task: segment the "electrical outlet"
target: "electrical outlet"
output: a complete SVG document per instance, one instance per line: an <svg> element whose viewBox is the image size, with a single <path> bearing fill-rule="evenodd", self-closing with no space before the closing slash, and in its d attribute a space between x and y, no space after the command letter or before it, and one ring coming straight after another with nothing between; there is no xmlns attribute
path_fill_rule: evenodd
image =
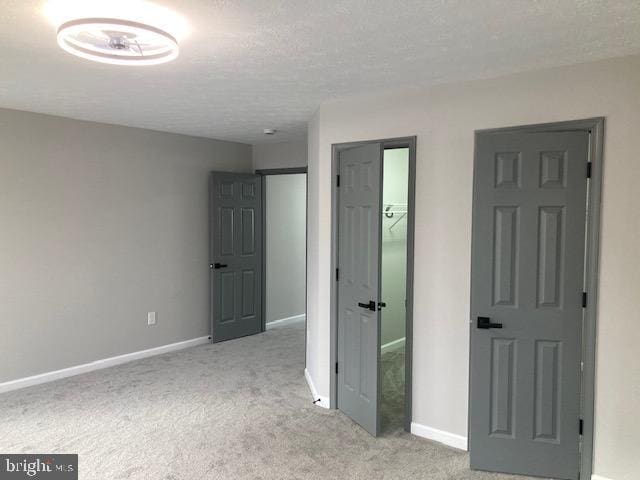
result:
<svg viewBox="0 0 640 480"><path fill-rule="evenodd" d="M148 312L148 325L155 325L156 323L156 312Z"/></svg>

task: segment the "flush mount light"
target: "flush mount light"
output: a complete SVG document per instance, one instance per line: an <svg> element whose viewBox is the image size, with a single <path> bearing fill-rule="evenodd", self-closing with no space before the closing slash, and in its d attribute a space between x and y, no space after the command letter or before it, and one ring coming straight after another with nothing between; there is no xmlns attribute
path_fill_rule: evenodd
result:
<svg viewBox="0 0 640 480"><path fill-rule="evenodd" d="M57 40L60 47L70 53L86 59L104 63L123 65L153 65L168 62L176 58L179 52L177 40L171 35L163 30L153 26L133 21L110 18L82 18L65 22L58 27Z"/></svg>

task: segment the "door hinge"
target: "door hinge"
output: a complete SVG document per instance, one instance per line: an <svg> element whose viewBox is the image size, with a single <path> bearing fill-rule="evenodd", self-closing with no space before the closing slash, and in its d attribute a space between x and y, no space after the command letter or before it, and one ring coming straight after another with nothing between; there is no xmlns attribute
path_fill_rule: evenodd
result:
<svg viewBox="0 0 640 480"><path fill-rule="evenodd" d="M339 281L339 268L336 268L336 281Z"/></svg>
<svg viewBox="0 0 640 480"><path fill-rule="evenodd" d="M582 307L585 308L587 307L587 292L583 292L582 297Z"/></svg>
<svg viewBox="0 0 640 480"><path fill-rule="evenodd" d="M339 370L338 363L337 361L335 364L335 373L338 374Z"/></svg>
<svg viewBox="0 0 640 480"><path fill-rule="evenodd" d="M583 435L583 419L579 419L579 435Z"/></svg>
<svg viewBox="0 0 640 480"><path fill-rule="evenodd" d="M337 175L337 181L336 186L339 187L340 187L340 175Z"/></svg>
<svg viewBox="0 0 640 480"><path fill-rule="evenodd" d="M592 162L588 162L587 165L587 178L591 178L592 176Z"/></svg>

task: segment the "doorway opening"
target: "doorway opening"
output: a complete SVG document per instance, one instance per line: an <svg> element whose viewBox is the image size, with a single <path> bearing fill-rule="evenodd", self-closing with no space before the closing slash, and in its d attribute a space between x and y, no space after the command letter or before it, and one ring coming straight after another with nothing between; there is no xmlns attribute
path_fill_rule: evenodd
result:
<svg viewBox="0 0 640 480"><path fill-rule="evenodd" d="M414 205L415 175L415 137L358 142L333 145L333 171L336 181L333 188L332 265L336 274L331 293L331 352L332 358L331 407L339 409L374 436L404 428L409 432L411 423L411 375Z"/></svg>
<svg viewBox="0 0 640 480"><path fill-rule="evenodd" d="M306 291L307 205L307 168L296 168L260 170L255 172L262 176L264 230L263 235L263 246L264 256L263 267L264 329L285 327L306 330Z"/></svg>
<svg viewBox="0 0 640 480"><path fill-rule="evenodd" d="M253 174L210 172L210 263L211 339L214 343L260 333L269 328L286 325L306 331L306 284L307 200L307 167L296 168L260 170Z"/></svg>
<svg viewBox="0 0 640 480"><path fill-rule="evenodd" d="M381 241L381 294L385 305L381 310L381 373L381 429L383 433L403 428L405 411L406 307L407 246L409 165L409 147L385 148L383 154L383 167Z"/></svg>

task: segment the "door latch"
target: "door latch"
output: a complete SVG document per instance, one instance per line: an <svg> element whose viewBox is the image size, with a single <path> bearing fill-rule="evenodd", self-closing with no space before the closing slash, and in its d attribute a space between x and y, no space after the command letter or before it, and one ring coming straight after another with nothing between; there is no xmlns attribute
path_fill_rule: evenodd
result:
<svg viewBox="0 0 640 480"><path fill-rule="evenodd" d="M385 302L378 302L377 305L377 310L381 310L381 309L386 307L387 306Z"/></svg>

